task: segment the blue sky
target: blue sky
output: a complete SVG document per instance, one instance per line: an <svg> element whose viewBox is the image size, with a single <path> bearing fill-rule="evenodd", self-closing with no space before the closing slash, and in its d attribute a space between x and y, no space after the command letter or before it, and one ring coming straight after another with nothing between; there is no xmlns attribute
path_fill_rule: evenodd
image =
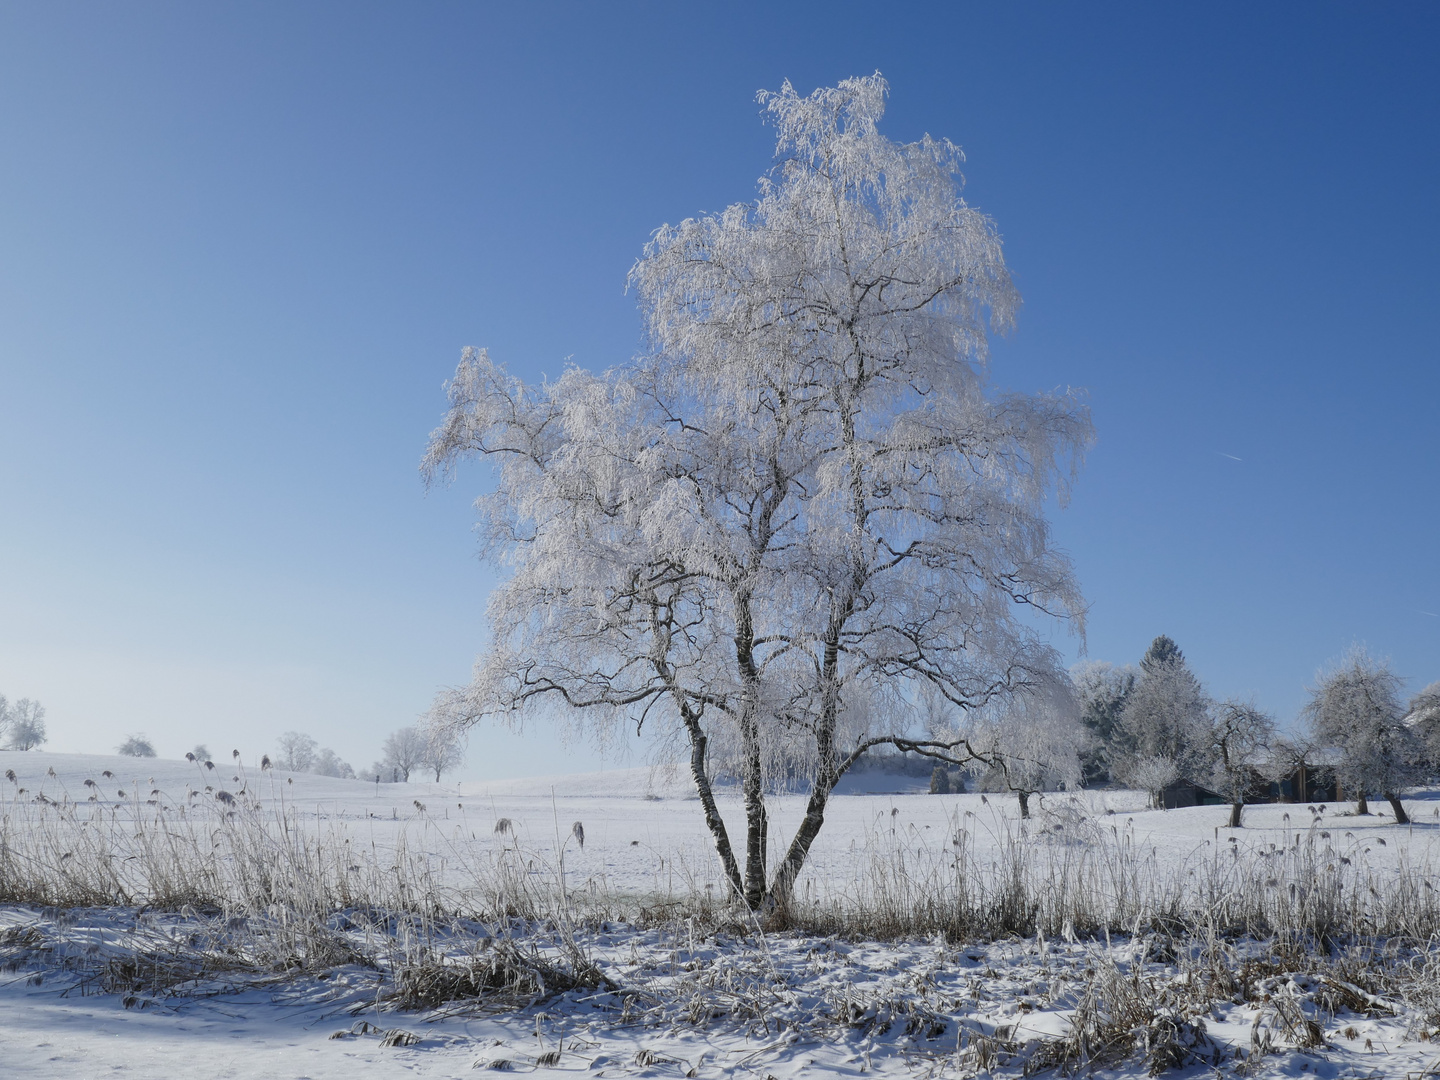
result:
<svg viewBox="0 0 1440 1080"><path fill-rule="evenodd" d="M949 136L966 149L967 200L996 217L1025 303L1017 332L996 347L995 380L1016 389L1087 386L1100 438L1057 530L1091 600L1090 656L1134 661L1157 633L1174 636L1214 694L1250 694L1288 721L1318 667L1356 640L1389 657L1414 688L1440 677L1439 249L1440 10L1432 5L806 4L41 4L0 7L0 692L46 702L54 750L105 751L136 730L176 756L196 741L258 754L284 729L304 729L360 767L445 684L463 681L481 640L490 572L476 562L469 503L486 479L478 469L427 496L416 467L462 345L483 345L523 376L625 361L641 333L624 275L655 226L750 198L773 149L753 95L788 78L802 91L880 69L891 82L890 137ZM587 767L587 750L486 730L472 738L470 775L498 776Z"/></svg>

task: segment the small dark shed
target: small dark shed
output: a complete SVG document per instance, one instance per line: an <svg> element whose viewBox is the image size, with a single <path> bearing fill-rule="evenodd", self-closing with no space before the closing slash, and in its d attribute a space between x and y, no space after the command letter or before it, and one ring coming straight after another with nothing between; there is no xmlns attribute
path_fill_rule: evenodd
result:
<svg viewBox="0 0 1440 1080"><path fill-rule="evenodd" d="M1219 794L1192 781L1183 778L1173 782L1161 791L1161 804L1164 809L1169 809L1207 805L1225 805L1225 799Z"/></svg>

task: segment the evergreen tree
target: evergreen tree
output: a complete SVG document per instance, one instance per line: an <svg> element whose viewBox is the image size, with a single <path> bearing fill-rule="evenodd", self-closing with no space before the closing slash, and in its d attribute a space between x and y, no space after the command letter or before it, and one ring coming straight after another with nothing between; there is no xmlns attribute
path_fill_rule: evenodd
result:
<svg viewBox="0 0 1440 1080"><path fill-rule="evenodd" d="M1202 783L1207 778L1213 758L1208 696L1173 640L1163 635L1155 639L1141 662L1141 674L1123 704L1113 742L1115 773L1126 781L1137 782L1132 775L1140 762L1168 762L1179 776Z"/></svg>
<svg viewBox="0 0 1440 1080"><path fill-rule="evenodd" d="M1185 661L1183 654L1174 641L1164 634L1154 639L1141 661L1141 668L1146 674L1162 669L1168 665L1184 665Z"/></svg>
<svg viewBox="0 0 1440 1080"><path fill-rule="evenodd" d="M1071 670L1071 676L1081 708L1080 720L1085 730L1085 741L1079 752L1083 785L1087 787L1102 786L1111 780L1112 763L1115 759L1115 742L1122 710L1134 687L1139 672L1131 665L1119 666L1103 661L1093 661L1075 665Z"/></svg>

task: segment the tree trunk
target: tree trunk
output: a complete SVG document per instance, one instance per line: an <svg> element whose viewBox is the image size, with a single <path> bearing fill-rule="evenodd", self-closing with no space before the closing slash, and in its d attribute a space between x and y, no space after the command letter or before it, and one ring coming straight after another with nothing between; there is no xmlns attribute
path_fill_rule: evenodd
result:
<svg viewBox="0 0 1440 1080"><path fill-rule="evenodd" d="M1228 828L1241 828L1242 824L1243 802L1234 802L1231 806L1231 810Z"/></svg>
<svg viewBox="0 0 1440 1080"><path fill-rule="evenodd" d="M825 810L829 795L838 776L833 778L826 776L817 778L808 801L805 815L777 872L769 893L769 898L774 907L784 909L789 904L797 878L807 858L810 847L823 826Z"/></svg>
<svg viewBox="0 0 1440 1080"><path fill-rule="evenodd" d="M1389 802L1394 813L1396 823L1402 825L1406 825L1410 824L1410 819L1397 794L1390 793L1386 793L1385 797Z"/></svg>
<svg viewBox="0 0 1440 1080"><path fill-rule="evenodd" d="M815 734L818 769L805 814L768 893L768 899L773 906L782 909L788 906L795 882L807 858L810 847L822 827L828 798L839 778L858 758L861 751L857 749L842 763L836 763L834 737L838 712L838 693L836 684L839 662L838 640L843 623L852 608L848 601L843 608L843 617L836 618L833 614L825 642L821 672L825 683L824 697Z"/></svg>
<svg viewBox="0 0 1440 1080"><path fill-rule="evenodd" d="M818 771L805 815L766 895L767 904L783 910L789 904L796 879L806 860L811 844L822 826L829 795L842 774L858 759L860 751L850 754L843 764L836 761L835 738L840 700L840 642L847 622L855 612L855 599L862 591L869 574L863 558L852 557L851 576L845 588L835 590L824 637L820 671L823 698L814 734ZM863 478L851 452L857 444L853 398L840 409L841 444L846 448L849 472L851 531L853 536L863 536L867 514ZM857 349L859 367L853 380L856 389L865 379L863 353Z"/></svg>
<svg viewBox="0 0 1440 1080"><path fill-rule="evenodd" d="M824 812L831 792L842 774L859 756L858 750L838 767L834 759L833 720L827 725L824 714L829 711L828 707L822 711L822 721L816 732L819 769L806 808L806 812L769 889L768 896L771 905L783 909L788 906L796 880L808 856L808 852L824 821Z"/></svg>
<svg viewBox="0 0 1440 1080"><path fill-rule="evenodd" d="M767 818L764 800L762 765L756 718L752 713L741 722L744 755L742 789L747 825L744 898L750 910L758 910L763 902L765 890Z"/></svg>
<svg viewBox="0 0 1440 1080"><path fill-rule="evenodd" d="M1017 791L1022 820L1026 820L1030 818L1029 798L1030 792L1023 790Z"/></svg>
<svg viewBox="0 0 1440 1080"><path fill-rule="evenodd" d="M746 857L743 896L751 911L760 909L765 897L768 827L763 786L763 765L759 738L760 708L759 673L754 654L753 622L751 612L752 595L747 588L742 587L733 592L737 623L734 638L736 661L742 683L740 726L742 745L742 792L747 822Z"/></svg>
<svg viewBox="0 0 1440 1080"><path fill-rule="evenodd" d="M1369 813L1367 796L1362 792L1358 797L1357 801L1356 812L1357 815L1368 815Z"/></svg>
<svg viewBox="0 0 1440 1080"><path fill-rule="evenodd" d="M708 738L704 733L699 721L687 704L682 704L682 713L691 741L691 771L702 806L707 826L712 834L726 877L736 897L744 897L744 886L724 821L719 813L706 767L706 757Z"/></svg>

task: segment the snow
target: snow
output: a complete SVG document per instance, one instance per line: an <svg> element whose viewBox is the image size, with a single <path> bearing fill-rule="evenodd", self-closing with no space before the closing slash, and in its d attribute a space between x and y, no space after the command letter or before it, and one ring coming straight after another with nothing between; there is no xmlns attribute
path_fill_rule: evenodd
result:
<svg viewBox="0 0 1440 1080"><path fill-rule="evenodd" d="M603 972L634 998L604 991L576 991L518 1012L401 1012L375 1007L380 972L358 964L336 968L327 978L248 977L188 984L171 993L101 993L85 962L123 956L138 941L181 941L191 930L190 915L111 908L58 912L12 905L0 908L0 941L44 941L44 949L6 952L11 970L0 976L0 1076L269 1078L460 1077L503 1061L513 1070L615 1076L976 1075L988 1044L1000 1046L991 1075L1021 1075L1026 1041L1064 1036L1088 974L1104 963L1166 983L1169 962L1142 953L1145 942L1023 939L953 944L938 940L852 942L794 934L696 936L679 925L645 928L616 924L579 930L576 938ZM136 790L178 800L197 787L252 788L270 805L283 802L317 829L340 828L383 844L430 842L436 852L493 852L507 842L550 854L577 820L584 825L585 845L566 845L566 872L574 882L601 881L615 893L691 895L720 879L684 769L630 769L492 783L383 785L315 776L280 776L231 761L209 772L187 762L4 751L0 769L16 772L11 798L86 799L86 778L104 785L97 799L119 811ZM896 843L943 848L950 831L965 826L980 843L1003 844L1019 830L1013 797L837 794L808 875L816 890L850 888L871 847ZM1219 1069L1256 1076L1417 1077L1440 1056L1405 1016L1318 1013L1326 1045L1307 1051L1276 1038L1273 1052L1245 1064L1235 1053L1250 1048L1260 1005L1221 1001L1199 1020L1226 1057ZM1126 830L1160 862L1181 867L1234 836L1248 846L1283 844L1312 823L1306 806L1251 806L1239 834L1224 828L1225 806L1150 812L1135 792L1084 792L1083 807L1098 827ZM1345 817L1348 807L1326 807L1320 823L1384 872L1401 864L1433 865L1440 817L1436 792L1421 792L1406 800L1417 824L1402 830L1383 817ZM772 800L773 837L788 839L802 812L799 796L780 796ZM1097 1076L1145 1076L1144 1058L1134 1055ZM729 1003L727 1016L700 1019L685 1010L696 1001ZM1276 988L1315 1012L1315 994L1288 984ZM738 826L739 800L722 791L722 811ZM396 1028L419 1038L411 1045L383 1045ZM1170 1075L1215 1076L1197 1062ZM511 818L514 836L496 836L494 822ZM875 783L917 784L913 778L886 775ZM544 1053L559 1050L558 1062L536 1065Z"/></svg>
<svg viewBox="0 0 1440 1080"><path fill-rule="evenodd" d="M206 1078L345 1080L374 1076L460 1077L498 1062L529 1072L543 1053L559 1050L559 1059L543 1071L598 1076L756 1075L966 1075L967 1052L979 1034L1022 1043L1066 1030L1065 980L1094 962L1103 945L1017 941L958 949L935 943L869 945L777 935L764 954L729 950L727 941L695 950L698 960L715 968L730 966L744 979L746 964L782 975L788 986L773 993L764 1022L688 1024L660 1015L647 1022L616 1023L573 996L518 1015L422 1015L362 1010L370 974L343 971L334 986L312 982L212 996L131 1000L115 995L83 994L65 977L48 977L36 986L22 973L0 988L0 1050L9 1076L170 1078L201 1067ZM1284 1048L1253 1063L1252 1076L1396 1077L1419 1073L1437 1057L1432 1045L1407 1038L1403 1022L1359 1018L1334 1026L1324 1050L1304 1053ZM643 987L692 961L691 952L659 933L595 935L594 953L621 981ZM1223 1046L1249 1046L1255 1009L1221 1005L1205 1021L1209 1035ZM909 1032L906 1020L941 1002L954 1022L932 1038L923 1024ZM844 996L856 1002L845 1025L814 1022ZM1130 1062L1099 1076L1144 1076L1143 1064ZM412 1045L385 1045L385 1034L399 1030L416 1038ZM1133 950L1121 945L1109 951L1123 967L1134 963ZM1210 1068L1197 1066L1172 1075L1213 1076ZM893 1009L895 1000L911 1002L913 1012ZM1002 1064L991 1075L1020 1075ZM1058 1008L1046 1001L1058 991Z"/></svg>

